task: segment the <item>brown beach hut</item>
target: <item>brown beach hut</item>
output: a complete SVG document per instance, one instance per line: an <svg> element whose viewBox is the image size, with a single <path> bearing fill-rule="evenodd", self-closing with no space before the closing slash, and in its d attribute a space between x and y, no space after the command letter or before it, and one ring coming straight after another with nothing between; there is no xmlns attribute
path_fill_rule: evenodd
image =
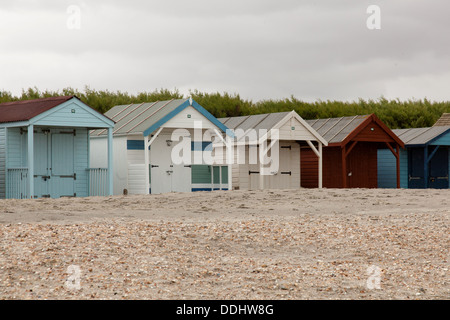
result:
<svg viewBox="0 0 450 320"><path fill-rule="evenodd" d="M377 149L386 147L393 153L397 160L396 162L397 188L400 188L400 148L404 148L404 143L374 114L335 118L307 120L308 124L322 136L329 143L323 150L323 186L327 188L377 188ZM308 188L317 188L317 158L305 147L301 152L301 172L303 177L301 186Z"/></svg>

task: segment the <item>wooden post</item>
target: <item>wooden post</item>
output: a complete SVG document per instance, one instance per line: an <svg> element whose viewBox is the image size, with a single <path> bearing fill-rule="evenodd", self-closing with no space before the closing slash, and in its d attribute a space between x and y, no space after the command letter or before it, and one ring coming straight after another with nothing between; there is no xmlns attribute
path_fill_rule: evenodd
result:
<svg viewBox="0 0 450 320"><path fill-rule="evenodd" d="M113 195L113 128L108 128L108 195L111 196Z"/></svg>
<svg viewBox="0 0 450 320"><path fill-rule="evenodd" d="M397 152L396 161L396 166L397 184L397 188L400 188L400 148L398 142L396 145L396 154Z"/></svg>
<svg viewBox="0 0 450 320"><path fill-rule="evenodd" d="M321 142L319 141L318 140L319 148L319 177L318 186L320 189L323 188L323 146Z"/></svg>
<svg viewBox="0 0 450 320"><path fill-rule="evenodd" d="M28 193L29 191L28 197L32 199L34 196L34 125L30 124L28 127L27 137L28 141L28 156L27 154L28 160Z"/></svg>
<svg viewBox="0 0 450 320"><path fill-rule="evenodd" d="M428 148L427 144L424 148L424 188L428 188L428 178L429 180L428 173Z"/></svg>
<svg viewBox="0 0 450 320"><path fill-rule="evenodd" d="M145 193L148 194L150 193L150 176L149 178L150 172L149 152L149 136L145 136L144 139L144 151L145 177Z"/></svg>
<svg viewBox="0 0 450 320"><path fill-rule="evenodd" d="M262 142L259 146L259 161L260 165L259 176L259 189L262 190L264 189L264 177L263 173L264 171L264 167L263 162L264 164L264 157L263 152L264 150ZM267 143L267 140L266 141Z"/></svg>
<svg viewBox="0 0 450 320"><path fill-rule="evenodd" d="M211 170L210 168L211 172L211 191L214 191L214 169L213 165L210 166Z"/></svg>

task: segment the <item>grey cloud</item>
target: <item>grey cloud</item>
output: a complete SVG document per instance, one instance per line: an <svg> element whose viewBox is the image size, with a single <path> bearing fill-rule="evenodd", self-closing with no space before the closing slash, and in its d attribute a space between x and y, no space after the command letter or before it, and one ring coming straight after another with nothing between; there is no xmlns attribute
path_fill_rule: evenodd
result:
<svg viewBox="0 0 450 320"><path fill-rule="evenodd" d="M75 86L89 84L96 88L133 91L148 90L161 87L236 92L253 99L290 97L291 93L301 99L352 99L356 97L375 98L390 91L386 87L401 78L403 87L407 85L409 78L417 80L422 74L441 82L450 71L450 43L446 33L450 26L446 16L450 8L450 3L444 0L418 1L386 1L347 0L301 1L296 0L276 1L271 0L223 1L200 0L188 1L175 0L163 1L44 1L14 1L0 7L0 17L7 17L0 24L0 30L9 30L0 34L0 68L5 72L0 78L0 89L16 91L25 85L61 89L62 83ZM382 30L368 30L366 26L366 7L372 3L381 6ZM67 7L70 3L81 7L81 30L67 30ZM65 73L70 70L72 80L58 81L69 78Z"/></svg>

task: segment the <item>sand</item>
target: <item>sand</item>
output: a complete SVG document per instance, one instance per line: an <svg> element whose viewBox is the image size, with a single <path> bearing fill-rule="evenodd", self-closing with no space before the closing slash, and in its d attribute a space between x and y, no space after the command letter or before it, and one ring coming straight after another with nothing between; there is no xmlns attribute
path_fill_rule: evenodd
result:
<svg viewBox="0 0 450 320"><path fill-rule="evenodd" d="M0 299L270 299L274 300L303 299L450 299L449 264L449 230L450 190L301 189L297 190L227 191L103 197L24 200L0 200Z"/></svg>

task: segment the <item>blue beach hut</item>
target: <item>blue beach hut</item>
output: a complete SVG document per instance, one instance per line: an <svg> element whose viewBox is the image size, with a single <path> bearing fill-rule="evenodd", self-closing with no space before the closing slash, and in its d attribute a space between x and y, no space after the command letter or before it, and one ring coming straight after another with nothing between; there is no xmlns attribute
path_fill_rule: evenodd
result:
<svg viewBox="0 0 450 320"><path fill-rule="evenodd" d="M405 149L400 150L400 184L401 188L428 188L445 189L449 188L449 166L450 126L434 126L427 128L397 129L392 131L405 143ZM378 152L378 188L395 188L395 159L390 151L386 149L380 149Z"/></svg>
<svg viewBox="0 0 450 320"><path fill-rule="evenodd" d="M0 198L40 198L83 197L91 195L105 195L112 194L112 130L115 122L85 104L75 96L64 96L40 99L11 102L0 104ZM108 164L106 168L91 169L89 163L89 130L98 128L105 129L109 132Z"/></svg>

